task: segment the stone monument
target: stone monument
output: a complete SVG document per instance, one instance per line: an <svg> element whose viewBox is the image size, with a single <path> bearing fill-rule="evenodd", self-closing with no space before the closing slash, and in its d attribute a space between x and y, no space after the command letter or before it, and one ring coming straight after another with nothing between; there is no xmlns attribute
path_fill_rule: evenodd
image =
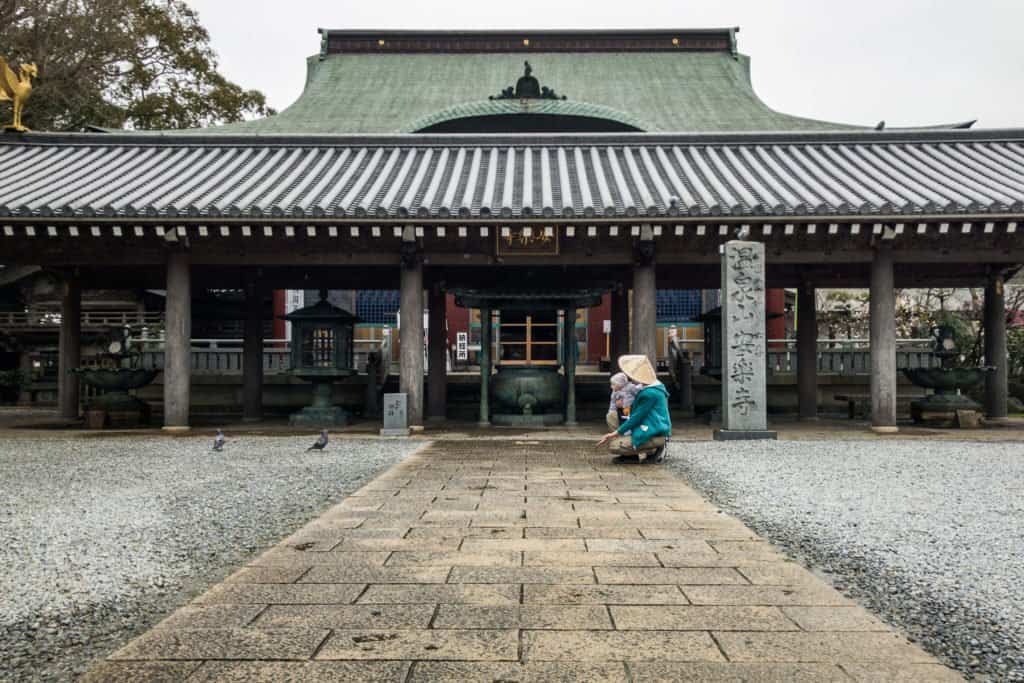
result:
<svg viewBox="0 0 1024 683"><path fill-rule="evenodd" d="M389 393L384 395L383 408L383 429L379 432L383 436L408 436L410 432L408 425L407 400L407 393Z"/></svg>
<svg viewBox="0 0 1024 683"><path fill-rule="evenodd" d="M722 403L723 427L714 433L715 440L776 439L776 433L767 429L766 409L767 405L766 370L765 264L764 247L762 243L733 240L726 243L722 250L721 272L722 328Z"/></svg>

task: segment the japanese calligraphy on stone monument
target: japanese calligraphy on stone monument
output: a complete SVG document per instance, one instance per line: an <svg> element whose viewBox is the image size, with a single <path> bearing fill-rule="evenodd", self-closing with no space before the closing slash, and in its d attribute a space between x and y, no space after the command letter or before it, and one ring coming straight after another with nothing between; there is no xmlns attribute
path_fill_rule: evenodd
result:
<svg viewBox="0 0 1024 683"><path fill-rule="evenodd" d="M723 429L731 431L766 431L766 376L764 249L761 243L732 241L724 246L722 269L723 373Z"/></svg>

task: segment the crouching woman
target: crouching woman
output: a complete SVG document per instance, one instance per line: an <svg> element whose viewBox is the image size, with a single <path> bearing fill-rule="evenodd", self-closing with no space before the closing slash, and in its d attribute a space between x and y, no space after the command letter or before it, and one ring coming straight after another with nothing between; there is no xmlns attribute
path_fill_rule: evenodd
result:
<svg viewBox="0 0 1024 683"><path fill-rule="evenodd" d="M610 451L622 460L631 456L638 457L641 463L649 457L656 462L662 460L667 440L671 435L671 422L668 405L668 392L664 385L657 379L655 370L645 355L627 355L619 358L618 363L621 370L632 381L642 386L635 399L628 419L621 424L618 429L605 435L597 444L602 445L611 442Z"/></svg>

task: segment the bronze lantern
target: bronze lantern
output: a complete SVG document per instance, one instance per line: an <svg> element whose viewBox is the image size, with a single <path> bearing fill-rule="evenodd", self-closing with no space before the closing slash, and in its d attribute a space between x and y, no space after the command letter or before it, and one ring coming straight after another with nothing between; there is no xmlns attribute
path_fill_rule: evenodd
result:
<svg viewBox="0 0 1024 683"><path fill-rule="evenodd" d="M301 379L313 384L313 400L311 405L290 416L290 424L312 427L343 426L349 423L349 414L341 407L332 404L331 398L333 382L357 374L354 361L354 328L359 318L327 301L327 290L320 289L320 299L316 304L299 309L282 317L292 324L291 366L292 374Z"/></svg>

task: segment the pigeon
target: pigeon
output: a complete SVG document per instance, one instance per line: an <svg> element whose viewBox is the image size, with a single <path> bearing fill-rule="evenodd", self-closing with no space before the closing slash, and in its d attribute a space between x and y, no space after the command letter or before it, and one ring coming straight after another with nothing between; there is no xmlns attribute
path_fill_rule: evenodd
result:
<svg viewBox="0 0 1024 683"><path fill-rule="evenodd" d="M328 442L328 433L326 429L321 431L320 435L315 443L307 449L307 452L313 450L323 450L327 446Z"/></svg>
<svg viewBox="0 0 1024 683"><path fill-rule="evenodd" d="M737 239L741 240L745 240L749 237L750 231L750 226L746 224L740 226L737 230L736 235Z"/></svg>
<svg viewBox="0 0 1024 683"><path fill-rule="evenodd" d="M225 437L222 430L218 429L216 433L214 441L212 450L218 452L222 451L226 441Z"/></svg>

